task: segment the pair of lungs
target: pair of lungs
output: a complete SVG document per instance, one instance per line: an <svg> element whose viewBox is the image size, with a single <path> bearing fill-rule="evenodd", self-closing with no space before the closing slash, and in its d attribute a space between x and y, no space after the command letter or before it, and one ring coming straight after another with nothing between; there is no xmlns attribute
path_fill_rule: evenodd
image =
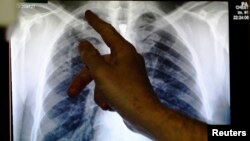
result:
<svg viewBox="0 0 250 141"><path fill-rule="evenodd" d="M144 13L135 21L135 36L140 38L135 38L136 46L141 49L145 48L146 51L142 51L140 52L144 58L148 75L155 92L163 104L170 108L196 119L203 120L199 110L202 105L198 96L200 92L196 80L196 71L192 64L192 56L188 49L180 40L177 36L177 34L169 33L167 28L172 28L170 25L159 28L155 25L155 21L161 17L151 13ZM51 62L55 68L48 73L48 78L47 83L51 89L48 95L45 99L43 103L44 108L47 112L41 122L41 126L51 126L46 124L53 124L53 127L49 131L41 130L44 133L42 141L68 140L78 141L89 141L93 139L95 134L94 123L96 115L97 117L98 106L94 104L92 96L93 94L93 85L84 89L79 97L74 99L68 98L66 93L69 85L73 78L80 70L84 65L80 59L79 55L76 48L72 48L82 39L88 39L97 44L102 42L93 37L87 37L75 30L72 29L65 32L65 34L60 37L58 41L60 48L54 55L51 60ZM56 99L56 97L63 97L51 106L46 106L51 104L51 99Z"/></svg>

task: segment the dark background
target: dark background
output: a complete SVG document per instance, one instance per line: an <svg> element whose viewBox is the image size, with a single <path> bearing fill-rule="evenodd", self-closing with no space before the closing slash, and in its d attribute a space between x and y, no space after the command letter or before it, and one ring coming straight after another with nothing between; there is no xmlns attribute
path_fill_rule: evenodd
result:
<svg viewBox="0 0 250 141"><path fill-rule="evenodd" d="M250 22L246 20L239 21L233 20L233 16L236 12L235 7L235 5L240 5L241 2L238 0L232 0L229 4L229 27L230 27L229 31L230 37L229 35L230 59L230 80L231 85L230 89L231 95L231 121L232 125L246 125L250 118L249 118L248 114L247 114L249 110L248 107L250 107L250 100L248 100L248 96L250 95L250 82L249 84L250 78L249 79L250 73ZM248 4L250 5L250 3L248 0ZM249 15L250 17L250 13L249 11Z"/></svg>

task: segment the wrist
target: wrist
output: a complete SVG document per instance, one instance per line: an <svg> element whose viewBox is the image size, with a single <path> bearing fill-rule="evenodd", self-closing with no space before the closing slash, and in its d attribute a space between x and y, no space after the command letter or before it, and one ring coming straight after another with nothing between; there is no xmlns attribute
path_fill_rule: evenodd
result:
<svg viewBox="0 0 250 141"><path fill-rule="evenodd" d="M160 102L153 90L142 90L139 92L137 92L137 94L141 93L144 95L142 96L135 100L130 102L130 106L129 104L123 111L117 110L118 113L122 116L124 120L126 125L133 131L138 132L150 138L153 138L155 133L154 132L158 130L159 126L159 122L161 122L161 116L164 111L163 106Z"/></svg>

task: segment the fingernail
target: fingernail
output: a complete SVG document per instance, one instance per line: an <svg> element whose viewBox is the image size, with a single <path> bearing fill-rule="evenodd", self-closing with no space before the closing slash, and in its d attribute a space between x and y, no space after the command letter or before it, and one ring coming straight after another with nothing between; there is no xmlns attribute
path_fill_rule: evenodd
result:
<svg viewBox="0 0 250 141"><path fill-rule="evenodd" d="M86 18L89 18L87 17L95 14L90 10L86 10L85 13L85 17L84 17L86 21Z"/></svg>
<svg viewBox="0 0 250 141"><path fill-rule="evenodd" d="M86 10L85 14L92 14L94 13L90 10Z"/></svg>

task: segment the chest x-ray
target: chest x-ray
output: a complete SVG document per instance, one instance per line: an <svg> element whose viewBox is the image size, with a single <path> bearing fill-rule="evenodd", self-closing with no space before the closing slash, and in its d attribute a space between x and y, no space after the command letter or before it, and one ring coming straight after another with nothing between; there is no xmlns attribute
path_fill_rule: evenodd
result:
<svg viewBox="0 0 250 141"><path fill-rule="evenodd" d="M13 113L13 135L15 141L134 141L146 141L151 140L131 131L125 126L121 117L115 112L102 111L93 100L93 92L94 82L90 83L81 93L80 97L72 99L67 96L67 88L74 77L84 65L80 59L77 47L79 41L84 39L88 40L103 54L111 53L101 38L83 19L84 13L88 8L98 14L101 18L110 23L129 41L135 46L137 50L144 57L148 75L154 90L162 103L167 107L175 110L193 118L209 124L230 124L229 64L228 25L228 2L169 2L139 1L121 2L117 1L67 2L58 2L54 1L46 4L26 4L22 3L18 6L20 10L18 22L11 30L10 36L11 42L12 93Z"/></svg>

